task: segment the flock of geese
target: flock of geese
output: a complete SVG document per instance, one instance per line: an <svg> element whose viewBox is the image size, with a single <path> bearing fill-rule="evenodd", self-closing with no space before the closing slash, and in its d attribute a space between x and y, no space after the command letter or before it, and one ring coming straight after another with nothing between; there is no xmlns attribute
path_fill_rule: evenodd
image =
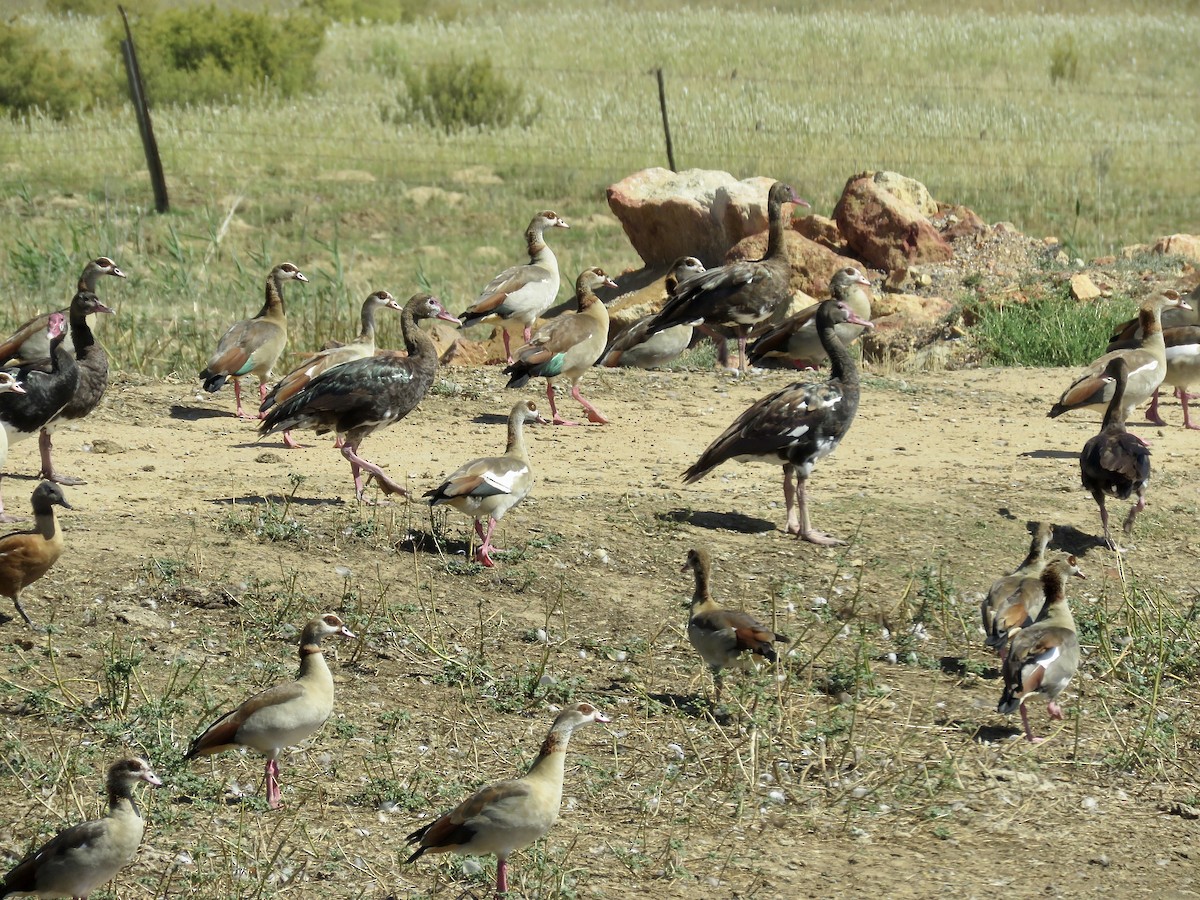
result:
<svg viewBox="0 0 1200 900"><path fill-rule="evenodd" d="M817 462L834 451L851 426L860 401L860 372L847 346L871 327L870 282L852 266L832 277L830 298L769 329L765 325L791 298L784 234L784 207L803 202L781 181L768 194L769 245L765 257L707 269L691 256L678 260L668 280L666 305L610 341L607 309L596 291L616 285L601 268L586 268L575 282L576 311L537 324L559 293L559 270L544 233L569 225L552 210L536 214L525 233L529 261L499 273L460 316L449 315L438 298L419 292L402 305L386 291L375 291L364 300L359 337L346 344L329 342L276 381L271 374L287 343L284 285L308 281L295 265L281 262L267 276L265 301L258 314L227 329L200 375L205 390L216 391L232 379L237 415L245 418L239 379L258 378L260 434L282 433L289 448L297 428L335 434L335 446L350 464L357 499L373 479L385 495L409 492L359 452L365 437L400 420L419 404L435 380L439 361L434 343L418 322L435 318L463 326L496 322L502 329L510 388L544 377L552 424L569 425L556 406L556 382L564 380L592 424L609 421L580 391L580 380L594 365L662 366L689 345L697 328L723 346L730 331L737 340L741 373L751 362L780 357L800 366L828 363L828 378L792 383L750 404L683 474L690 484L730 459L782 465L787 532L822 547L843 543L811 525L805 486ZM53 469L50 437L57 422L84 417L99 404L107 385L108 359L87 324L89 315L112 312L95 294L100 275L125 276L110 258L100 257L87 263L69 308L32 318L3 343L0 353L0 465L10 442L39 433L42 481L33 492L34 527L0 538L0 588L32 628L20 591L46 573L64 551L54 507L70 508L60 485L82 483ZM1132 409L1152 399L1148 417L1158 421L1157 392L1163 383L1174 385L1190 429L1187 388L1200 377L1200 336L1192 306L1175 291L1165 291L1144 303L1137 319L1120 328L1110 348L1067 388L1049 416L1075 409L1102 409L1103 426L1080 453L1081 479L1098 504L1105 543L1115 551L1104 500L1135 498L1123 530L1130 535L1150 478L1150 449L1125 426ZM1047 558L1053 528L1037 525L1026 560L992 585L980 609L986 642L1002 659L1004 686L999 712L1020 712L1026 737L1035 742L1024 701L1042 694L1052 718L1063 717L1056 700L1077 670L1079 647L1065 589L1068 577L1084 577L1075 557ZM509 855L544 835L559 816L567 745L576 728L609 719L583 701L560 711L526 775L489 785L407 837L413 862L426 853L494 854L498 858L496 892L506 893ZM264 755L267 806L281 806L278 755L318 731L334 709L334 683L321 648L325 637L355 638L338 614L326 612L306 623L300 636L298 677L252 696L214 721L189 745L187 761L242 746ZM145 827L133 793L137 782L163 783L143 758L121 758L107 772L108 815L72 826L18 863L0 884L0 894L85 897L133 859ZM548 424L533 401L522 399L511 408L505 453L468 462L423 496L432 505L445 504L474 519L479 564L493 566L495 524L529 494L534 481L522 430L530 423ZM746 612L720 607L710 592L711 558L702 547L688 552L683 569L695 578L686 636L713 675L715 698L720 703L723 669L753 669L757 659L776 660L775 644L790 641ZM399 312L405 348L400 352L375 348L375 316L382 308ZM508 329L521 328L524 342L515 348Z"/></svg>

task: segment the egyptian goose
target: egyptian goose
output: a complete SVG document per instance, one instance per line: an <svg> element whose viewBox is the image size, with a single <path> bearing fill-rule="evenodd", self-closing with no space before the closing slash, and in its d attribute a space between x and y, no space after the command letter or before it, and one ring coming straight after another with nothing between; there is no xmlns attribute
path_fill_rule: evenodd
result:
<svg viewBox="0 0 1200 900"><path fill-rule="evenodd" d="M1184 428L1200 431L1200 424L1192 424L1188 406L1189 400L1197 399L1197 395L1188 393L1189 386L1200 383L1200 325L1165 327L1163 333L1166 357L1166 373L1163 383L1175 387L1174 395L1181 401ZM1159 393L1157 389L1145 414L1147 419L1158 425L1166 424L1158 414Z"/></svg>
<svg viewBox="0 0 1200 900"><path fill-rule="evenodd" d="M433 822L409 834L405 843L418 846L406 861L412 863L426 853L453 852L468 855L496 854L497 858L496 895L503 895L508 891L507 870L508 858L514 851L530 845L547 833L557 820L561 803L566 752L574 730L594 722L607 723L610 719L588 703L579 701L560 712L543 742L538 756L524 776L484 787Z"/></svg>
<svg viewBox="0 0 1200 900"><path fill-rule="evenodd" d="M690 277L677 284L674 298L666 304L648 327L651 334L679 324L702 324L707 328L724 325L735 328L739 346L739 372L744 373L747 367L746 350L747 336L750 328L768 319L778 307L791 301L791 266L786 253L784 207L787 203L808 206L807 202L799 198L790 186L776 181L769 190L767 207L769 227L767 253L762 259L735 261Z"/></svg>
<svg viewBox="0 0 1200 900"><path fill-rule="evenodd" d="M47 332L50 337L50 357L48 370L45 360L31 361L8 371L20 381L24 391L0 394L0 422L5 430L8 443L25 439L36 433L68 404L74 396L80 380L79 367L72 352L66 349L64 342L67 333L65 317L60 313L54 312L48 318ZM2 499L0 499L0 522L12 522L13 518L5 514Z"/></svg>
<svg viewBox="0 0 1200 900"><path fill-rule="evenodd" d="M815 317L819 304L814 304L760 335L748 348L749 361L753 366L769 358L785 359L800 368L819 366L827 357L816 332ZM870 282L856 267L848 266L838 271L830 281L831 297L844 301L861 319L869 320L872 312ZM844 323L835 328L839 339L846 347L859 338L865 329L858 325Z"/></svg>
<svg viewBox="0 0 1200 900"><path fill-rule="evenodd" d="M606 367L622 367L652 369L662 366L673 360L689 346L693 335L693 325L687 323L667 328L652 335L648 334L649 324L656 317L652 314L639 319L627 329L616 336L602 354L599 365ZM665 281L666 298L671 298L678 283L688 277L705 271L705 267L698 258L688 256L677 259Z"/></svg>
<svg viewBox="0 0 1200 900"><path fill-rule="evenodd" d="M1110 537L1105 495L1122 500L1134 495L1136 500L1123 524L1125 534L1130 536L1136 515L1146 506L1146 492L1151 472L1150 451L1143 441L1128 432L1125 423L1126 404L1123 400L1127 390L1128 371L1125 359L1115 355L1105 368L1102 379L1113 383L1113 390L1100 432L1086 442L1080 456L1081 481L1099 507L1104 543L1112 550L1120 549Z"/></svg>
<svg viewBox="0 0 1200 900"><path fill-rule="evenodd" d="M716 700L720 701L723 669L732 667L752 672L755 667L753 656L759 656L773 662L778 658L772 643L791 641L788 636L770 629L745 611L724 609L711 597L710 586L711 559L708 551L697 548L689 550L681 572L694 571L695 585L687 628L688 640L711 670L715 686Z"/></svg>
<svg viewBox="0 0 1200 900"><path fill-rule="evenodd" d="M533 401L519 401L512 409L508 418L508 432L506 449L503 456L476 459L455 471L438 487L425 493L431 506L446 504L466 515L474 517L475 530L482 543L476 552L476 561L487 567L494 567L491 552L496 551L491 542L497 522L528 495L533 485L533 474L524 442L523 425L528 422L547 424ZM485 517L489 520L485 534L480 521Z"/></svg>
<svg viewBox="0 0 1200 900"><path fill-rule="evenodd" d="M103 818L84 822L68 827L19 863L6 875L0 889L0 897L19 894L53 897L87 898L92 891L112 880L118 872L132 861L141 843L144 831L144 821L134 797L134 788L139 781L157 787L163 783L144 759L132 757L117 760L108 769L106 783L109 810Z"/></svg>
<svg viewBox="0 0 1200 900"><path fill-rule="evenodd" d="M993 641L993 627L997 614L1021 588L1022 581L1027 578L1037 579L1046 566L1045 551L1053 537L1053 526L1045 521L1032 524L1030 546L1026 556L1019 566L1007 575L1001 577L993 582L987 594L981 602L980 611L986 642L991 646L997 646Z"/></svg>
<svg viewBox="0 0 1200 900"><path fill-rule="evenodd" d="M1018 580L1015 587L996 605L990 618L986 620L987 635L986 642L1003 659L1007 656L1009 644L1013 636L1039 619L1043 611L1052 598L1064 592L1067 577L1084 577L1075 556L1070 555L1050 561L1038 574L1026 576Z"/></svg>
<svg viewBox="0 0 1200 900"><path fill-rule="evenodd" d="M220 717L193 741L184 758L188 760L244 746L264 754L268 804L272 810L280 806L281 794L278 782L279 768L277 757L284 747L296 745L320 729L333 710L334 682L322 652L321 639L333 635L349 638L356 637L336 614L327 613L309 621L302 631L299 645L300 667L297 679L262 691Z"/></svg>
<svg viewBox="0 0 1200 900"><path fill-rule="evenodd" d="M524 342L531 341L532 328L538 317L553 305L558 293L560 277L557 259L545 241L544 232L549 228L569 228L569 224L553 211L546 210L534 216L525 232L529 262L505 269L485 286L473 304L459 316L463 329L484 321L500 321L507 363L513 363L508 330L503 323L513 319L523 325Z"/></svg>
<svg viewBox="0 0 1200 900"><path fill-rule="evenodd" d="M21 591L45 575L60 557L65 547L54 509L55 504L71 510L60 486L44 480L33 491L31 500L34 516L34 524L32 529L10 533L0 538L0 592L13 600L16 610L31 628L34 624L20 602Z"/></svg>
<svg viewBox="0 0 1200 900"><path fill-rule="evenodd" d="M856 414L860 395L859 369L837 336L835 326L847 322L873 328L871 323L858 317L845 301L830 299L822 303L815 318L818 335L831 361L829 381L823 383L795 382L753 403L712 443L683 475L684 483L693 483L727 460L782 463L784 476L783 488L787 515L787 531L805 540L825 547L845 543L812 528L807 507L806 482L816 462L833 452L847 432Z"/></svg>
<svg viewBox="0 0 1200 900"><path fill-rule="evenodd" d="M62 421L77 421L87 416L98 406L107 389L109 361L106 351L95 339L87 320L88 315L114 312L111 308L99 301L94 293L83 291L76 294L69 309L69 335L73 343L73 351L79 373L79 381L73 394L63 409L40 429L39 446L41 461L40 477L66 485L78 485L87 483L80 478L56 473L52 461L52 433Z"/></svg>
<svg viewBox="0 0 1200 900"><path fill-rule="evenodd" d="M1003 665L1004 690L997 708L1000 713L1009 714L1019 709L1026 737L1030 742L1038 742L1030 728L1025 702L1033 694L1042 693L1048 698L1048 713L1052 719L1061 720L1064 714L1055 699L1066 687L1077 670L1079 662L1079 647L1075 625L1064 591L1047 596L1040 620L1020 631L1012 638Z"/></svg>
<svg viewBox="0 0 1200 900"><path fill-rule="evenodd" d="M260 402L265 399L272 368L283 351L288 336L282 285L291 280L307 282L307 278L293 263L285 262L274 267L267 277L264 305L255 317L235 323L224 334L200 375L205 390L211 393L218 391L229 378L233 378L236 409L238 418L246 418L241 401L240 378L252 374L259 379Z"/></svg>
<svg viewBox="0 0 1200 900"><path fill-rule="evenodd" d="M0 361L7 363L13 360L26 361L49 357L49 340L47 333L50 313L45 313L29 320L22 325L0 345ZM95 293L100 277L107 275L125 279L125 274L109 257L97 257L86 264L77 283L77 293ZM69 351L74 352L73 338L69 333L63 342ZM71 310L69 306L57 311L66 317Z"/></svg>
<svg viewBox="0 0 1200 900"><path fill-rule="evenodd" d="M547 395L552 415L552 423L556 425L578 425L560 417L555 406L555 380L563 376L571 382L570 395L584 407L589 422L604 424L609 421L580 394L579 380L594 364L606 344L608 327L608 310L594 292L602 286L616 287L616 283L599 267L583 270L576 282L577 313L562 315L544 324L527 343L516 351L516 359L502 371L511 376L506 386L510 388L522 388L531 377L545 377L547 381Z"/></svg>
<svg viewBox="0 0 1200 900"><path fill-rule="evenodd" d="M1114 390L1113 380L1103 377L1110 360L1119 355L1125 359L1129 369L1124 398L1126 419L1135 407L1148 400L1161 383L1166 373L1166 356L1161 324L1161 313L1168 308L1191 308L1175 291L1153 295L1143 303L1139 312L1139 321L1144 335L1137 346L1108 352L1091 363L1086 370L1075 379L1049 411L1048 417L1057 417L1070 410L1085 409L1107 409Z"/></svg>
<svg viewBox="0 0 1200 900"><path fill-rule="evenodd" d="M374 355L375 348L376 310L383 308L401 311L402 307L387 290L379 290L370 294L364 302L361 311L361 329L357 338L350 343L331 346L310 355L300 364L279 379L263 400L260 407L260 415L265 415L272 406L284 402L310 383L316 376L340 364ZM293 448L301 446L291 439L290 432L284 431L284 445Z"/></svg>
<svg viewBox="0 0 1200 900"><path fill-rule="evenodd" d="M407 491L384 473L378 465L359 456L358 447L366 436L403 418L419 404L433 383L438 368L438 354L432 338L416 324L420 319L435 318L458 324L458 319L446 312L438 298L420 292L411 297L401 312L402 331L408 353L383 352L337 366L319 375L289 399L270 408L260 426L260 433L264 436L280 430L311 428L319 435L332 431L344 439L340 451L351 465L356 497L362 502L365 487L361 471L366 470L385 492L407 496Z"/></svg>

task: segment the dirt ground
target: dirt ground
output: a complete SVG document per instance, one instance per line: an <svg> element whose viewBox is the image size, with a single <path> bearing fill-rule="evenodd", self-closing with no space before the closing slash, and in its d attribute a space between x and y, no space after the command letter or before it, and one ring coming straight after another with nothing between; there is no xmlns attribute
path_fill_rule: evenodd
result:
<svg viewBox="0 0 1200 900"><path fill-rule="evenodd" d="M1177 401L1163 404L1170 427L1134 426L1153 446L1154 482L1131 549L1120 558L1097 545L1097 508L1078 485L1077 453L1100 419L1091 413L1045 418L1070 373L1057 369L867 375L858 420L835 456L819 464L811 481L814 524L851 542L846 548L819 549L786 536L779 468L728 463L692 487L679 474L750 401L798 376L776 370L738 381L713 373L591 372L583 390L612 420L608 426L530 428L528 445L538 481L531 497L500 524L498 545L514 550L491 572L466 564L468 520L411 502L367 508L354 502L349 467L327 440L298 435L309 448L290 451L232 416L231 394L205 395L196 383L148 383L118 375L101 410L55 436L57 466L88 481L67 491L65 557L23 600L50 635L30 633L17 618L0 624L0 737L11 771L1 778L0 851L19 855L38 833L95 811L98 773L124 746L149 755L168 785L146 797L147 841L110 896L280 896L339 897L486 896L491 860L475 875L448 856L403 866L402 836L482 782L512 776L533 754L558 702L588 698L615 719L574 738L562 818L542 847L513 857L517 896L808 897L1199 897L1197 688L1171 670L1151 692L1130 673L1155 671L1155 660L1136 660L1145 638L1126 628L1113 665L1099 643L1144 607L1196 608L1200 488L1194 464L1198 435L1182 430ZM1035 703L1030 718L1049 741L1032 747L1019 737L1019 720L995 713L1001 684L977 629L978 595L1020 561L1028 545L1026 522L1047 517L1060 527L1055 547L1077 553L1089 580L1069 585L1087 655L1057 724ZM340 610L361 638L336 648L337 710L322 732L283 759L284 810L264 811L260 758L227 754L187 766L180 754L216 711L295 671L295 625L323 610ZM443 369L441 384L408 419L365 440L361 451L422 493L466 460L503 450L505 414L518 397L544 399L540 388L508 392L494 367ZM712 682L682 634L691 583L678 569L693 545L713 550L715 596L769 620L796 640L777 672L730 680L725 708L710 708ZM31 441L11 448L2 489L9 512L26 510L37 453Z"/></svg>

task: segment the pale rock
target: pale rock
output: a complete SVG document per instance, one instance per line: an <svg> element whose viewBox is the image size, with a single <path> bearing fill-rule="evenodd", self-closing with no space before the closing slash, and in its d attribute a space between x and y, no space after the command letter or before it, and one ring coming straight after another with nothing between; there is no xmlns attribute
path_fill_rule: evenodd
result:
<svg viewBox="0 0 1200 900"><path fill-rule="evenodd" d="M1070 278L1070 288L1072 296L1079 302L1089 302L1100 298L1102 292L1086 273L1077 273Z"/></svg>
<svg viewBox="0 0 1200 900"><path fill-rule="evenodd" d="M924 184L912 178L895 172L881 171L874 173L874 183L895 197L911 205L926 217L933 217L939 213L938 205Z"/></svg>
<svg viewBox="0 0 1200 900"><path fill-rule="evenodd" d="M1161 255L1175 255L1182 256L1194 262L1200 262L1200 235L1178 233L1159 238L1153 246L1151 252Z"/></svg>

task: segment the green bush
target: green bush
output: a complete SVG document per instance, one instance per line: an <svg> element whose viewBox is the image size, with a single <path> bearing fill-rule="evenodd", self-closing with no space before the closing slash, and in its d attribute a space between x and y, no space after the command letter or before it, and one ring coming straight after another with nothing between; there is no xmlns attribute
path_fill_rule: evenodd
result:
<svg viewBox="0 0 1200 900"><path fill-rule="evenodd" d="M971 303L967 310L976 323L972 328L988 365L1003 366L1059 367L1085 365L1103 354L1116 325L1136 314L1131 303L1110 301L1083 303L1074 300L1064 292L1059 295L1049 295L1033 299L1027 303Z"/></svg>
<svg viewBox="0 0 1200 900"><path fill-rule="evenodd" d="M444 5L434 0L303 0L300 8L312 11L330 20L345 23L373 22L378 23L408 23L428 16L445 17Z"/></svg>
<svg viewBox="0 0 1200 900"><path fill-rule="evenodd" d="M521 85L508 82L495 71L490 61L465 62L453 58L428 65L424 70L409 68L404 74L407 90L407 102L402 105L410 119L422 120L449 133L469 128L503 128L514 124L529 128L540 111L540 102L528 99Z"/></svg>
<svg viewBox="0 0 1200 900"><path fill-rule="evenodd" d="M45 0L45 9L50 14L60 16L70 15L84 17L118 16L116 0ZM129 15L146 12L154 7L155 0L121 0L120 4Z"/></svg>
<svg viewBox="0 0 1200 900"><path fill-rule="evenodd" d="M36 109L61 120L97 98L91 81L66 50L51 51L40 45L35 31L15 24L0 22L0 108L12 115L18 115Z"/></svg>
<svg viewBox="0 0 1200 900"><path fill-rule="evenodd" d="M148 96L152 103L198 103L227 102L247 94L263 91L290 98L312 90L316 77L315 61L324 41L324 21L300 13L282 16L209 7L168 8L130 23ZM123 30L114 30L111 42L119 60Z"/></svg>

